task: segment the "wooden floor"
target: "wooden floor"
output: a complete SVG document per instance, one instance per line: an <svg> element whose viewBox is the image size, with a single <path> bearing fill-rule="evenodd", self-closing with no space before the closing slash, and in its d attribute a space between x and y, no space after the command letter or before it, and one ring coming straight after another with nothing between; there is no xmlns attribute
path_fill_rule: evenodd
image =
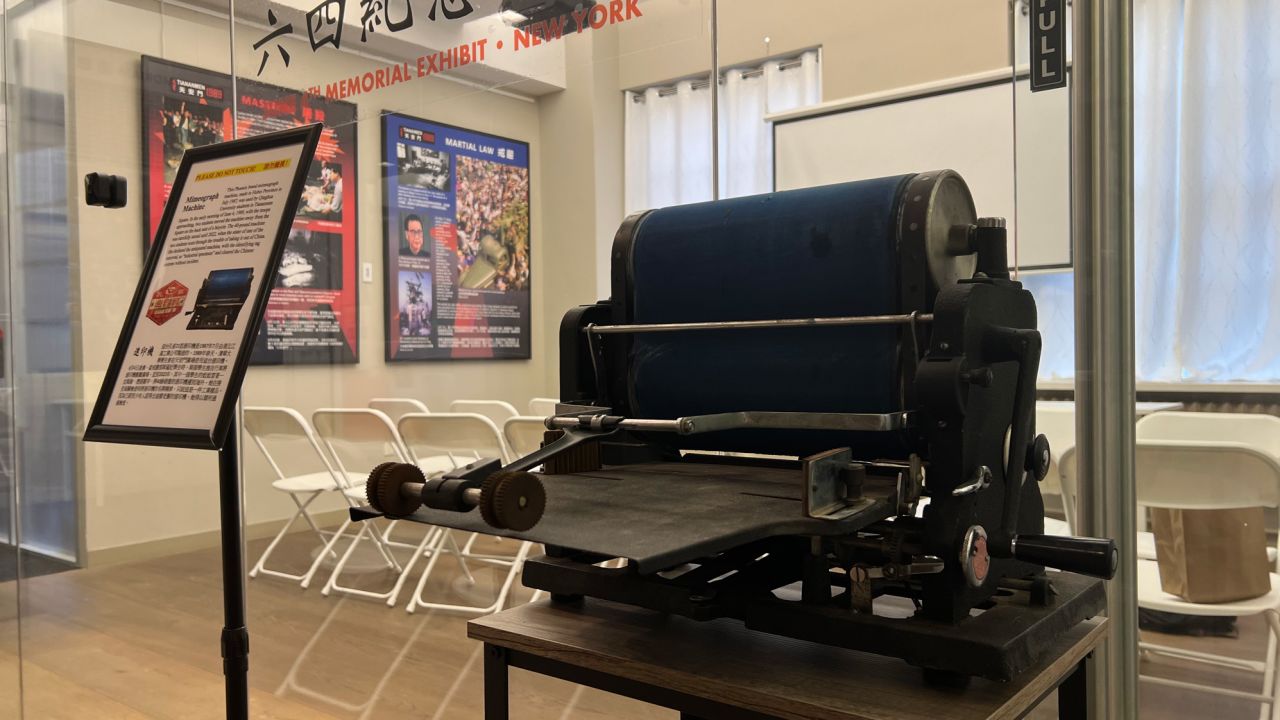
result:
<svg viewBox="0 0 1280 720"><path fill-rule="evenodd" d="M222 717L222 684L218 642L222 614L217 550L208 550L126 565L75 571L23 580L21 639L25 718L41 720L212 719ZM305 591L285 581L261 577L248 584L253 717L287 720L365 718L480 719L482 667L478 644L465 638L465 617L436 613L407 614L403 608L409 588L398 607L353 598L321 597L317 586ZM511 671L512 717L521 720L676 718L670 711L519 671ZM1140 692L1144 718L1257 718L1257 704L1144 684ZM17 717L16 694L18 623L12 582L0 584L0 718ZM491 569L477 569L477 586L465 586L452 560L445 558L429 592L463 603L490 598L496 573ZM1160 639L1203 650L1260 658L1266 643L1261 622L1242 620L1240 640ZM1261 682L1163 661L1143 664L1146 671L1248 690L1259 688ZM306 563L314 539L300 533L287 539L278 556L286 569ZM387 586L389 575L374 571L361 579L369 587ZM1031 716L1041 720L1057 716L1051 702ZM252 543L248 553L255 560L265 543ZM514 601L523 603L530 594L521 587ZM506 542L496 548L511 552L514 543Z"/></svg>

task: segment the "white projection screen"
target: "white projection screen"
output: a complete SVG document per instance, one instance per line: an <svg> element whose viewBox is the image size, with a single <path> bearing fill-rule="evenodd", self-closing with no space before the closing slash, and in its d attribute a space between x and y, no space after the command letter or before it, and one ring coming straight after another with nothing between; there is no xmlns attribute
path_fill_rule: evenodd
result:
<svg viewBox="0 0 1280 720"><path fill-rule="evenodd" d="M1024 271L1071 268L1069 160L1069 92L1066 88L1032 94L1025 78L1017 82L1016 185L1016 215L1015 210L1015 140L1014 105L1008 72L908 89L900 92L834 102L774 117L774 183L777 191L883 176L948 168L958 171L972 190L979 216L1005 216L1016 246L1011 244L1010 261Z"/></svg>

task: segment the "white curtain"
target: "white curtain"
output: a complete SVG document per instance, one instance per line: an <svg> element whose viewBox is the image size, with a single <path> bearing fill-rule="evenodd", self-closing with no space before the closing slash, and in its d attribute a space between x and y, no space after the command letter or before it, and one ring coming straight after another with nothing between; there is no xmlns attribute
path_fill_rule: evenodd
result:
<svg viewBox="0 0 1280 720"><path fill-rule="evenodd" d="M711 106L709 89L694 89L692 81L677 82L674 93L661 96L658 88L649 88L637 98L635 93L626 92L625 135L625 189L627 214L652 207L663 207L708 199L712 191L711 168Z"/></svg>
<svg viewBox="0 0 1280 720"><path fill-rule="evenodd" d="M1134 10L1135 172L1135 306L1137 378L1142 381L1193 382L1280 382L1280 11L1280 4L1269 0L1137 0ZM1071 303L1071 277L1024 277L1049 317L1071 317L1060 305ZM1040 324L1055 350L1042 365L1042 376L1071 377L1074 364L1069 351L1071 323Z"/></svg>
<svg viewBox="0 0 1280 720"><path fill-rule="evenodd" d="M690 80L677 83L673 92L650 88L641 93L626 92L626 130L625 155L627 212L712 199L711 162L711 88L696 88ZM772 191L772 130L765 115L821 102L820 62L817 51L804 52L797 65L770 61L753 73L737 69L725 72L721 86L719 166L722 197L733 197Z"/></svg>

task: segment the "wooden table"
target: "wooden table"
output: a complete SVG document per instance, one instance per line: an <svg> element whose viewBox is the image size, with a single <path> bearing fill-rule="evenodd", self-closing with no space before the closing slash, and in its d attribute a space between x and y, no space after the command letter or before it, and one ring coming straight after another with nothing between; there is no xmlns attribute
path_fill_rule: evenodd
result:
<svg viewBox="0 0 1280 720"><path fill-rule="evenodd" d="M964 690L924 685L920 671L898 660L750 631L732 619L700 622L589 598L582 606L530 604L469 622L468 635L485 643L485 720L508 720L508 667L516 667L678 710L684 720L933 720L937 718L1022 718L1057 687L1060 718L1086 719L1086 663L1108 630L1105 618L1083 623L1062 636L1040 664L1007 684L974 679Z"/></svg>

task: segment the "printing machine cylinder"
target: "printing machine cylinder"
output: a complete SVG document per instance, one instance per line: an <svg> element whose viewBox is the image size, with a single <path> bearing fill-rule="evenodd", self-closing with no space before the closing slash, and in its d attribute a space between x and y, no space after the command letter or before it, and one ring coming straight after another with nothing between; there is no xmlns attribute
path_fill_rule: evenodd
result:
<svg viewBox="0 0 1280 720"><path fill-rule="evenodd" d="M938 290L973 275L977 260L967 239L978 219L965 181L952 171L935 171L655 210L628 220L615 238L613 294L619 324L677 323L929 313ZM634 418L671 418L744 410L867 413L887 413L907 409L911 375L929 330L922 324L855 327L812 327L639 334L623 339L629 359L625 385L612 388L612 404ZM683 446L719 450L747 450L765 446L800 454L845 445L874 456L901 457L907 447L900 433L845 435L734 430L685 441Z"/></svg>

